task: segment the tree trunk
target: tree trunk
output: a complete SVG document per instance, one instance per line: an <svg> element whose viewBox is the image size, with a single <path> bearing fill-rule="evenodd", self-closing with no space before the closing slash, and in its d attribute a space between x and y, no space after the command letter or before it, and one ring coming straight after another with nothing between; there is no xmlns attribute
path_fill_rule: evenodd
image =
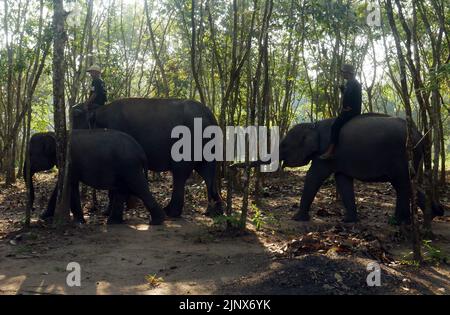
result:
<svg viewBox="0 0 450 315"><path fill-rule="evenodd" d="M402 99L405 107L407 126L406 155L407 155L408 169L410 178L411 194L410 208L412 227L412 240L414 260L422 263L421 247L420 238L417 220L417 204L416 200L417 190L417 180L414 168L413 153L414 144L411 137L414 126L412 115L412 110L409 96L407 78L405 58L402 49L400 37L394 18L393 8L391 0L387 0L386 5L386 10L390 26L394 37L397 53L400 72L400 82Z"/></svg>
<svg viewBox="0 0 450 315"><path fill-rule="evenodd" d="M70 152L67 149L70 144L66 130L65 97L64 84L65 76L64 51L66 36L64 27L65 19L65 12L63 8L63 0L53 0L53 8L54 10L53 17L53 88L54 123L56 138L56 148L58 171L57 192L58 192L54 218L54 222L57 226L68 222L70 215L70 204L68 171L70 166L69 161Z"/></svg>
<svg viewBox="0 0 450 315"><path fill-rule="evenodd" d="M148 0L145 0L144 3L145 10L147 23L147 27L149 31L153 57L160 72L163 83L163 93L164 97L168 98L170 93L169 90L169 86L164 66L161 60L160 55L157 48L156 43L155 35L153 29L151 18L149 11L148 4Z"/></svg>
<svg viewBox="0 0 450 315"><path fill-rule="evenodd" d="M266 0L258 42L259 46L259 53L255 73L251 83L251 91L249 111L248 110L249 115L247 119L247 126L254 126L256 122L256 110L261 107L258 106L260 97L260 86L262 71L262 67L264 63L264 58L267 51L268 40L269 22L271 17L273 5L273 0ZM243 200L241 210L240 227L243 231L246 226L249 201L249 195L251 175L250 161L249 156L250 156L249 147L249 139L245 139L246 154L244 175L245 173ZM268 76L264 78L268 86ZM258 181L258 176L256 176L256 177Z"/></svg>
<svg viewBox="0 0 450 315"><path fill-rule="evenodd" d="M32 110L31 105L28 109L26 124L26 131L24 136L26 149L25 152L25 166L23 170L24 177L27 189L27 196L25 212L25 226L28 227L30 226L31 218L32 204L34 196L34 191L32 196L32 182L31 175L32 177L30 166L31 168L30 162L29 149L31 124Z"/></svg>
<svg viewBox="0 0 450 315"><path fill-rule="evenodd" d="M197 91L199 92L200 100L203 104L206 104L206 100L203 86L200 80L196 54L198 45L196 47L197 41L197 37L195 13L196 9L196 0L192 0L191 3L191 65L192 73ZM200 22L203 23L203 21Z"/></svg>

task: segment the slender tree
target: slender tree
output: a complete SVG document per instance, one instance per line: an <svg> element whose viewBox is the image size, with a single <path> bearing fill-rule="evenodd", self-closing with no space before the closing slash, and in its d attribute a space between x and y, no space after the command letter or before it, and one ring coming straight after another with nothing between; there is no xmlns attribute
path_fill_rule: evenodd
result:
<svg viewBox="0 0 450 315"><path fill-rule="evenodd" d="M412 135L414 127L411 104L409 96L407 79L406 64L405 58L402 47L399 32L394 17L394 12L391 0L386 0L386 10L389 22L394 38L397 53L400 72L400 83L402 100L405 107L407 127L407 138L405 146L406 148L406 156L408 163L408 169L410 180L410 185L411 201L409 207L411 215L412 229L412 238L414 258L417 261L422 262L420 239L417 218L417 204L416 199L417 193L417 180L416 173L414 169L413 152L415 144L412 139Z"/></svg>
<svg viewBox="0 0 450 315"><path fill-rule="evenodd" d="M63 0L53 0L53 69L53 95L54 117L54 122L56 138L56 149L58 169L57 194L57 199L54 220L55 224L59 225L68 222L70 213L69 178L70 158L70 135L67 131L66 119L65 96L64 85L65 77L64 49L66 40L65 25L65 21L66 13L63 7Z"/></svg>

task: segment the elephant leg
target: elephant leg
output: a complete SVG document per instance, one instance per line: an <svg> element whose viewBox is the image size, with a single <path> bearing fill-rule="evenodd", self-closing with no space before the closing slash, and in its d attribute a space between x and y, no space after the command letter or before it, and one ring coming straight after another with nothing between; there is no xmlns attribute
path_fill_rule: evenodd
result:
<svg viewBox="0 0 450 315"><path fill-rule="evenodd" d="M102 211L101 213L104 217L105 216L109 217L114 207L113 203L114 193L112 190L109 190L108 193L108 203L107 208Z"/></svg>
<svg viewBox="0 0 450 315"><path fill-rule="evenodd" d="M207 210L205 214L212 217L224 214L223 213L223 209L222 205L223 203L217 188L216 177L216 163L212 162L206 162L195 168L196 172L203 178L207 187L208 199L208 206Z"/></svg>
<svg viewBox="0 0 450 315"><path fill-rule="evenodd" d="M47 208L40 216L40 218L44 220L48 218L52 218L54 215L55 210L56 206L57 196L57 184L56 184L54 189L49 200Z"/></svg>
<svg viewBox="0 0 450 315"><path fill-rule="evenodd" d="M395 220L398 225L403 223L407 224L411 224L411 216L410 207L411 191L409 183L392 183L397 195L396 199Z"/></svg>
<svg viewBox="0 0 450 315"><path fill-rule="evenodd" d="M110 209L109 218L108 216L107 224L119 224L123 223L123 213L124 205L126 198L126 194L122 193L118 191L109 191L109 193L110 199L108 208Z"/></svg>
<svg viewBox="0 0 450 315"><path fill-rule="evenodd" d="M310 207L318 191L325 180L332 174L332 170L324 163L321 161L314 161L307 173L301 198L299 211L293 216L293 219L299 221L307 221L310 219L309 212Z"/></svg>
<svg viewBox="0 0 450 315"><path fill-rule="evenodd" d="M171 199L169 203L164 209L165 213L170 217L179 217L181 216L184 203L185 187L186 181L191 174L192 170L187 171L183 169L178 170L173 170L173 188L172 195Z"/></svg>
<svg viewBox="0 0 450 315"><path fill-rule="evenodd" d="M344 217L344 222L348 223L353 222L357 222L358 220L357 215L357 211L355 203L355 198L353 182L353 178L347 176L342 174L336 174L335 176L336 180L336 184L338 192L342 199L342 201L346 210L346 213Z"/></svg>
<svg viewBox="0 0 450 315"><path fill-rule="evenodd" d="M85 223L85 221L82 210L81 206L80 195L79 186L79 182L72 182L70 190L71 190L70 195L70 201L72 213L74 217L74 220L79 223Z"/></svg>
<svg viewBox="0 0 450 315"><path fill-rule="evenodd" d="M151 217L149 224L152 225L161 225L165 218L165 213L149 190L148 185L147 179L142 174L138 174L133 178L129 178L126 182L128 186L130 193L135 196L142 200L145 206L150 213ZM125 202L127 197L125 196Z"/></svg>

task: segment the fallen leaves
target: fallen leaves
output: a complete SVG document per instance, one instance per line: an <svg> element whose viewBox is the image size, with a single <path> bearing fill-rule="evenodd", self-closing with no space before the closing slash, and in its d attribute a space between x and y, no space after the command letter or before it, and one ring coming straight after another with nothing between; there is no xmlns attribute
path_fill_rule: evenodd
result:
<svg viewBox="0 0 450 315"><path fill-rule="evenodd" d="M159 286L164 281L162 277L157 277L157 275L155 274L150 274L145 276L145 279L149 285L153 288L155 288Z"/></svg>
<svg viewBox="0 0 450 315"><path fill-rule="evenodd" d="M318 253L329 256L359 254L368 258L387 263L393 261L391 254L382 246L381 242L368 232L359 231L354 228L350 231L338 226L326 231L318 232L310 232L286 243L281 249L282 255L292 258L299 256Z"/></svg>
<svg viewBox="0 0 450 315"><path fill-rule="evenodd" d="M387 224L388 218L394 213L395 201L395 192L388 188L389 184L371 184L355 183L360 223L350 225L340 224L344 210L340 201L336 200L334 181L329 181L321 188L311 208L311 222L305 224L290 220L293 211L297 211L303 187L304 173L295 171L272 175L264 180L260 209L267 215L273 214L281 221L281 225L269 225L270 229L263 229L257 232L253 230L246 236L239 236L239 241L247 241L253 244L260 240L266 251L279 253L271 259L290 263L298 263L297 267L290 270L275 273L277 281L282 281L283 290L290 287L297 288L308 286L316 292L329 291L334 294L346 294L350 292L373 292L359 288L367 275L365 265L351 265L358 258L367 258L381 262L397 270L405 267L399 264L395 266L388 265L392 259L390 251L398 253L392 244L410 245L406 240L395 238L395 228ZM108 201L106 192L98 192L98 212L86 214L88 223L83 230L76 228L63 231L55 231L51 226L36 220L40 210L44 209L54 184L54 174L44 174L46 181L36 180L36 206L39 211L34 212L31 230L35 236L22 228L23 211L21 207L25 193L16 187L6 191L0 190L0 242L4 242L8 251L4 256L14 259L29 259L38 257L44 262L58 248L70 245L81 240L93 243L102 251L106 240L91 239L90 229L97 231L99 225L105 225L105 217L99 214L106 206ZM189 255L182 246L175 252L180 265L164 264L164 269L150 269L158 273L146 275L144 283L152 288L158 287L166 281L173 281L179 275L184 275L188 265L190 273L200 273L200 267L189 265ZM183 213L184 220L191 222L200 218L202 223L210 224L211 220L197 214L204 211L207 201L204 184L200 179L192 178L186 190L186 206ZM200 247L211 247L221 243L223 239L207 230L199 230L198 232L187 234L182 238L184 242ZM156 199L164 206L169 202L172 182L168 174L163 174L163 181L150 182L150 188ZM147 224L148 211L140 204L137 209L125 211L125 219L134 224ZM223 265L231 265L239 271L239 259L225 257L222 259L206 257L202 266L211 266L213 270ZM391 288L394 283L396 292L412 294L418 291L416 282L403 282L399 280L391 281ZM130 259L122 258L123 264L132 264L134 269L146 268L147 262L144 257L134 257ZM237 211L242 203L242 195L235 191L233 198L234 207ZM433 291L442 294L448 293L448 288L441 288L442 282ZM235 237L228 237L226 241L234 246ZM250 252L243 252L247 263L251 257ZM143 284L142 273L137 274L139 284ZM153 254L152 259L160 259L164 254ZM174 229L173 233L186 234L183 230ZM437 219L441 222L449 221L448 217ZM85 202L90 200L90 194L86 194ZM78 253L79 257L84 257L84 253ZM250 218L253 213L254 209L250 209ZM443 198L444 202L448 202L449 198ZM172 234L164 232L164 237ZM222 190L222 197L226 196Z"/></svg>

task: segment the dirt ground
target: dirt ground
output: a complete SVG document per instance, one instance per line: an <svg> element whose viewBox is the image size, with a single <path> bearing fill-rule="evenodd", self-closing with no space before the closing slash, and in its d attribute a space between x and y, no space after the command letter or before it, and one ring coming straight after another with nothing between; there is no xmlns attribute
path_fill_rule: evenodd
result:
<svg viewBox="0 0 450 315"><path fill-rule="evenodd" d="M312 222L302 223L290 220L299 202L305 173L301 171L289 171L281 174L272 174L264 180L262 197L258 205L251 207L247 233L243 235L230 235L225 233L221 222L202 216L206 206L206 193L203 183L196 177L190 180L186 194L186 205L182 219L169 220L162 226L148 226L148 213L141 207L125 212L126 224L109 226L99 212L86 213L87 224L56 230L49 224L38 220L38 215L45 207L55 180L55 172L36 175L37 197L31 228L23 230L21 222L24 216L25 188L22 182L8 189L2 187L0 194L0 294L450 294L450 268L447 260L450 249L450 216L435 219L433 226L435 237L431 243L424 243L423 250L428 263L420 269L411 262L410 243L399 229L387 223L394 210L395 196L390 184L355 184L360 220L358 224L342 224L343 209L336 197L333 181L329 181L321 189L311 209ZM161 204L166 204L170 198L171 177L164 173L161 180L152 180L150 184L152 192ZM68 262L78 262L81 267L81 287L69 287L66 283ZM378 262L381 266L381 287L369 287L365 281L370 272L366 269L369 262ZM243 196L237 192L233 199L233 207L238 211ZM107 202L106 193L99 192L99 208L105 207ZM448 208L450 204L448 189L443 194L442 203Z"/></svg>

